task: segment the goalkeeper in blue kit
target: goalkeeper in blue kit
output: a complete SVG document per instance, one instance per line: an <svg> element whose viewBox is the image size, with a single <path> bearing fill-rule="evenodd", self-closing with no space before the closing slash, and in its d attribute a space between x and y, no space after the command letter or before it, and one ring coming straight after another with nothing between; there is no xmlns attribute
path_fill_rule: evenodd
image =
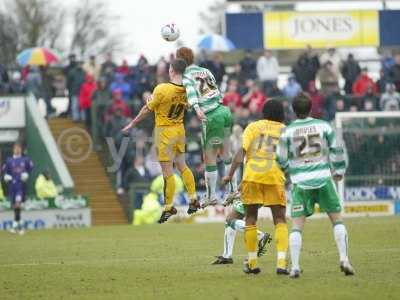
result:
<svg viewBox="0 0 400 300"><path fill-rule="evenodd" d="M354 275L354 270L348 258L348 234L341 215L342 207L334 181L342 180L347 166L347 161L343 146L337 142L335 132L327 122L309 117L311 109L311 100L307 94L302 93L294 99L292 106L297 118L285 130L281 135L277 150L277 161L289 175L293 185L291 210L292 228L289 238L289 247L292 263L290 278L298 278L301 272L299 261L302 244L302 232L305 224L306 218L314 213L314 205L318 203L321 211L327 213L333 226L333 233L339 254L340 268L346 275Z"/></svg>

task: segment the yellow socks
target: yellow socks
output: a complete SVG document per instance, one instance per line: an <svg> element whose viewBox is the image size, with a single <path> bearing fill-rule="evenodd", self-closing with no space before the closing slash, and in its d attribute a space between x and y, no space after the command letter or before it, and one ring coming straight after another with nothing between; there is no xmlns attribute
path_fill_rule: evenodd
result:
<svg viewBox="0 0 400 300"><path fill-rule="evenodd" d="M169 175L171 176L164 177L164 192L165 210L167 211L171 209L173 205L174 196L175 194L175 180L174 175Z"/></svg>
<svg viewBox="0 0 400 300"><path fill-rule="evenodd" d="M277 223L275 227L275 237L277 252L277 268L284 269L288 268L287 267L287 263L286 256L288 249L288 228L286 223Z"/></svg>
<svg viewBox="0 0 400 300"><path fill-rule="evenodd" d="M195 183L194 177L192 172L187 166L181 173L182 179L188 193L190 200L193 201L197 199Z"/></svg>
<svg viewBox="0 0 400 300"><path fill-rule="evenodd" d="M248 252L248 263L250 268L252 269L256 268L257 264L257 241L258 243L257 234L257 226L255 225L245 226L245 235L244 233L245 241L245 245Z"/></svg>

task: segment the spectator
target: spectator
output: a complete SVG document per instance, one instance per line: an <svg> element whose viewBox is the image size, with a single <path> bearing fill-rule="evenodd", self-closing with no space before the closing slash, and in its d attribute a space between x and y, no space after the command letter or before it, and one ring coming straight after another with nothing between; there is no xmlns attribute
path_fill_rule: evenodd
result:
<svg viewBox="0 0 400 300"><path fill-rule="evenodd" d="M317 118L322 119L324 116L324 98L322 94L317 90L315 83L315 81L310 81L309 84L308 89L311 100L312 106L311 111L311 115L313 118Z"/></svg>
<svg viewBox="0 0 400 300"><path fill-rule="evenodd" d="M392 66L389 71L389 77L391 81L395 84L396 88L397 91L400 92L400 53L399 53L395 55L395 64L393 65Z"/></svg>
<svg viewBox="0 0 400 300"><path fill-rule="evenodd" d="M338 78L340 75L340 67L341 59L335 48L331 47L326 51L326 52L321 55L320 60L321 65L325 65L328 61L332 63L332 70Z"/></svg>
<svg viewBox="0 0 400 300"><path fill-rule="evenodd" d="M345 111L347 110L347 101L346 97L345 97L338 92L331 93L325 100L326 116L325 116L328 121L334 120L336 112Z"/></svg>
<svg viewBox="0 0 400 300"><path fill-rule="evenodd" d="M292 74L290 74L288 78L288 81L286 85L283 89L283 95L288 98L291 99L292 99L298 95L302 90L301 86L300 85L296 80L295 76Z"/></svg>
<svg viewBox="0 0 400 300"><path fill-rule="evenodd" d="M123 59L122 64L116 68L116 72L125 76L129 74L130 70L129 66L126 59Z"/></svg>
<svg viewBox="0 0 400 300"><path fill-rule="evenodd" d="M349 53L347 60L343 63L343 65L341 69L341 73L343 77L345 80L345 84L344 89L346 94L351 94L352 90L353 84L359 75L361 71L360 67L358 63L354 58L353 54Z"/></svg>
<svg viewBox="0 0 400 300"><path fill-rule="evenodd" d="M44 170L37 178L35 184L35 189L37 197L41 199L46 198L53 198L57 197L58 193L57 189L52 179L48 170Z"/></svg>
<svg viewBox="0 0 400 300"><path fill-rule="evenodd" d="M379 99L376 95L376 90L375 92L373 86L369 85L367 88L367 90L361 99L364 110L372 111L380 109L379 108ZM370 108L370 105L372 105L372 108ZM370 104L365 104L367 103L372 103Z"/></svg>
<svg viewBox="0 0 400 300"><path fill-rule="evenodd" d="M137 226L140 225L155 224L160 217L161 216L162 208L158 200L158 196L155 192L151 192L143 197L142 205L140 209L135 209L133 219L133 225Z"/></svg>
<svg viewBox="0 0 400 300"><path fill-rule="evenodd" d="M337 100L335 104L336 112L342 112L346 111L346 104L344 99L342 98L341 98Z"/></svg>
<svg viewBox="0 0 400 300"><path fill-rule="evenodd" d="M137 86L137 96L142 97L143 93L146 91L153 90L153 85L151 76L150 72L151 70L149 66L141 67L138 66L137 83L136 88Z"/></svg>
<svg viewBox="0 0 400 300"><path fill-rule="evenodd" d="M110 88L111 92L118 90L122 92L122 97L125 101L129 101L131 97L131 91L130 86L124 79L124 75L116 72L114 81L111 83Z"/></svg>
<svg viewBox="0 0 400 300"><path fill-rule="evenodd" d="M101 77L97 83L97 87L93 94L92 99L92 107L95 109L97 120L99 120L98 124L101 128L104 121L104 115L108 107L111 106L112 102L112 94L110 90L106 87L106 79Z"/></svg>
<svg viewBox="0 0 400 300"><path fill-rule="evenodd" d="M37 66L32 66L27 76L26 85L27 94L28 93L32 93L36 99L37 100L38 100L43 97L42 96L42 76Z"/></svg>
<svg viewBox="0 0 400 300"><path fill-rule="evenodd" d="M8 73L5 67L1 63L0 66L0 93L5 93L8 91L8 87L9 79Z"/></svg>
<svg viewBox="0 0 400 300"><path fill-rule="evenodd" d="M117 108L114 113L111 117L106 124L105 132L105 136L108 137L112 137L118 150L120 146L123 138L122 128L127 124L128 120L123 116L123 112L121 108Z"/></svg>
<svg viewBox="0 0 400 300"><path fill-rule="evenodd" d="M307 64L311 66L312 66L313 74L313 80L317 79L316 78L316 75L320 67L320 63L318 55L315 53L313 51L312 47L309 45L307 45L305 54L306 52Z"/></svg>
<svg viewBox="0 0 400 300"><path fill-rule="evenodd" d="M122 98L122 92L119 90L115 90L112 94L112 104L108 107L106 112L105 119L106 122L110 121L113 117L113 115L118 113L122 116L126 118L132 117L131 116L131 112L129 107L126 103Z"/></svg>
<svg viewBox="0 0 400 300"><path fill-rule="evenodd" d="M293 67L293 72L297 81L301 86L302 90L307 90L311 81L315 80L316 73L317 69L314 62L310 59L308 58L308 54L306 53L302 53L304 54L301 54L296 63Z"/></svg>
<svg viewBox="0 0 400 300"><path fill-rule="evenodd" d="M269 98L278 97L283 97L283 93L282 92L279 88L276 82L275 84L273 84L272 88L269 94L268 95Z"/></svg>
<svg viewBox="0 0 400 300"><path fill-rule="evenodd" d="M257 64L256 60L251 56L251 52L248 50L247 50L244 57L239 63L241 70L241 75L245 78L249 78L255 80L257 77L257 71L256 73Z"/></svg>
<svg viewBox="0 0 400 300"><path fill-rule="evenodd" d="M246 92L245 89L245 85L246 79L251 78L249 77L245 77L244 73L242 72L242 68L240 64L235 64L232 72L228 74L228 82L232 81L233 80L237 82L238 84L238 92L242 95Z"/></svg>
<svg viewBox="0 0 400 300"><path fill-rule="evenodd" d="M107 106L111 104L112 102L112 94L110 90L106 88L106 82L105 78L100 78L98 81L96 88L97 87L93 94L92 100L95 101L97 106Z"/></svg>
<svg viewBox="0 0 400 300"><path fill-rule="evenodd" d="M143 70L147 68L148 66L148 61L146 57L142 54L141 54L138 60L137 67L139 70Z"/></svg>
<svg viewBox="0 0 400 300"><path fill-rule="evenodd" d="M82 85L80 91L79 97L79 101L81 113L81 117L84 121L85 119L86 126L89 130L91 127L91 114L92 98L97 87L95 80L93 76L87 73L85 81Z"/></svg>
<svg viewBox="0 0 400 300"><path fill-rule="evenodd" d="M388 49L386 52L385 50L381 60L381 64L384 74L385 77L388 77L389 75L390 70L395 63L395 59L394 59L392 54Z"/></svg>
<svg viewBox="0 0 400 300"><path fill-rule="evenodd" d="M76 67L71 68L69 72L68 73L67 81L69 84L68 88L70 96L72 101L71 108L72 117L73 121L79 121L81 118L79 106L79 95L81 87L85 80L85 73L82 67L82 63L78 62L76 66Z"/></svg>
<svg viewBox="0 0 400 300"><path fill-rule="evenodd" d="M386 86L386 91L381 97L380 102L380 106L381 110L385 111L389 111L400 110L400 95L396 90L395 85L389 82Z"/></svg>
<svg viewBox="0 0 400 300"><path fill-rule="evenodd" d="M320 82L321 86L321 90L322 94L326 97L330 95L331 93L338 92L339 90L339 79L337 74L334 70L334 67L331 61L327 61L323 66L318 72L317 76Z"/></svg>
<svg viewBox="0 0 400 300"><path fill-rule="evenodd" d="M73 76L69 75L76 66L77 65L76 58L75 54L71 54L68 56L69 62L69 63L64 69L64 75L66 79L66 87L68 91L68 104L67 111L62 113L60 116L68 117L71 113L73 100L72 99L74 87L74 82L73 84L74 79Z"/></svg>
<svg viewBox="0 0 400 300"><path fill-rule="evenodd" d="M357 96L361 96L365 95L369 87L370 88L371 88L373 93L377 93L377 88L375 84L372 79L368 76L368 70L367 68L363 68L360 75L359 75L357 79L354 83L352 87L353 95Z"/></svg>
<svg viewBox="0 0 400 300"><path fill-rule="evenodd" d="M117 67L115 63L113 62L112 55L111 53L107 53L105 62L101 65L101 76L105 78L108 86L110 85L113 79L116 68Z"/></svg>
<svg viewBox="0 0 400 300"><path fill-rule="evenodd" d="M242 106L249 109L254 112L261 112L264 104L266 100L266 97L260 88L259 84L250 79L246 80L246 85L248 89L248 91L242 98Z"/></svg>
<svg viewBox="0 0 400 300"><path fill-rule="evenodd" d="M213 74L218 85L220 85L226 72L225 70L225 66L222 60L222 57L220 53L214 53L212 59L208 64L208 68L212 73Z"/></svg>
<svg viewBox="0 0 400 300"><path fill-rule="evenodd" d="M241 97L238 91L238 82L235 80L231 80L228 85L228 89L226 93L224 94L223 103L224 105L229 107L232 111L236 108L241 106Z"/></svg>
<svg viewBox="0 0 400 300"><path fill-rule="evenodd" d="M256 68L257 72L258 79L262 82L263 86L263 90L266 95L268 95L274 83L277 83L278 78L279 74L279 65L278 61L276 57L272 56L272 52L269 50L265 50L263 55L258 59Z"/></svg>
<svg viewBox="0 0 400 300"><path fill-rule="evenodd" d="M235 124L237 124L244 128L253 120L253 118L250 114L250 110L247 108L240 108L236 110L235 117Z"/></svg>
<svg viewBox="0 0 400 300"><path fill-rule="evenodd" d="M46 114L48 115L54 113L56 110L52 107L51 102L52 99L54 94L53 79L49 71L48 66L41 66L40 68L42 80L41 89L41 95L46 105Z"/></svg>
<svg viewBox="0 0 400 300"><path fill-rule="evenodd" d="M10 93L21 94L25 92L25 88L21 77L21 73L18 71L13 71L12 74L11 79L9 83L9 91Z"/></svg>
<svg viewBox="0 0 400 300"><path fill-rule="evenodd" d="M357 105L353 103L351 105L350 103L349 111L352 112L358 112L359 110Z"/></svg>
<svg viewBox="0 0 400 300"><path fill-rule="evenodd" d="M143 156L137 155L134 160L133 164L134 165L128 168L128 169L125 173L123 179L123 188L127 191L129 190L129 186L133 183L148 183L151 179L150 173L149 172L146 168L144 164L144 160Z"/></svg>
<svg viewBox="0 0 400 300"><path fill-rule="evenodd" d="M384 69L380 69L380 73L379 71L380 76L376 83L377 88L378 92L379 93L383 94L386 90L386 85L391 82L388 80L388 76L385 76L385 74Z"/></svg>
<svg viewBox="0 0 400 300"><path fill-rule="evenodd" d="M367 98L363 103L363 111L375 111L375 104L373 100L369 98Z"/></svg>
<svg viewBox="0 0 400 300"><path fill-rule="evenodd" d="M83 67L86 73L87 74L91 75L96 81L99 79L101 71L101 66L96 62L96 58L93 54L89 57L89 61L84 64Z"/></svg>
<svg viewBox="0 0 400 300"><path fill-rule="evenodd" d="M159 83L168 82L168 63L164 57L161 57L157 63L156 68L156 82Z"/></svg>

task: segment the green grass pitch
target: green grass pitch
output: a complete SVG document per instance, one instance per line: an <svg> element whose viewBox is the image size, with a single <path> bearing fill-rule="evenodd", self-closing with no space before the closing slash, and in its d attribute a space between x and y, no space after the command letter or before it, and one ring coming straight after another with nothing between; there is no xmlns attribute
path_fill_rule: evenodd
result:
<svg viewBox="0 0 400 300"><path fill-rule="evenodd" d="M275 246L272 242L267 255L258 260L263 272L256 276L245 275L242 271L242 261L245 255L242 233L237 235L235 249L234 265L212 266L213 256L221 254L223 239L223 224L168 224L139 227L125 226L96 227L88 229L46 230L29 232L24 236L12 235L6 232L0 232L0 299L161 299L297 299L400 299L400 217L382 217L350 219L346 220L350 238L350 256L357 275L346 278L339 270L337 254L330 224L327 219L308 221L303 237L303 250L301 260L304 272L298 281L275 275ZM271 232L273 228L270 222L265 222L262 228Z"/></svg>

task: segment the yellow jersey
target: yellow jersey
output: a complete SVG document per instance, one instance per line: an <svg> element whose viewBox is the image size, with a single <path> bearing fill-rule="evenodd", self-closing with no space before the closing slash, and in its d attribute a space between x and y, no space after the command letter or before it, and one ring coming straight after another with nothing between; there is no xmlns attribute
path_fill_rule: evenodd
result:
<svg viewBox="0 0 400 300"><path fill-rule="evenodd" d="M243 148L246 152L246 159L244 167L243 181L253 182L262 184L273 185L284 185L285 181L285 176L275 160L276 155L275 153L277 144L278 144L281 131L284 127L283 123L267 120L259 120L248 125L243 134Z"/></svg>
<svg viewBox="0 0 400 300"><path fill-rule="evenodd" d="M155 113L155 126L170 126L179 125L183 124L184 113L187 103L186 91L183 85L179 85L172 83L164 83L157 85L153 92L153 98L147 104L148 108Z"/></svg>

